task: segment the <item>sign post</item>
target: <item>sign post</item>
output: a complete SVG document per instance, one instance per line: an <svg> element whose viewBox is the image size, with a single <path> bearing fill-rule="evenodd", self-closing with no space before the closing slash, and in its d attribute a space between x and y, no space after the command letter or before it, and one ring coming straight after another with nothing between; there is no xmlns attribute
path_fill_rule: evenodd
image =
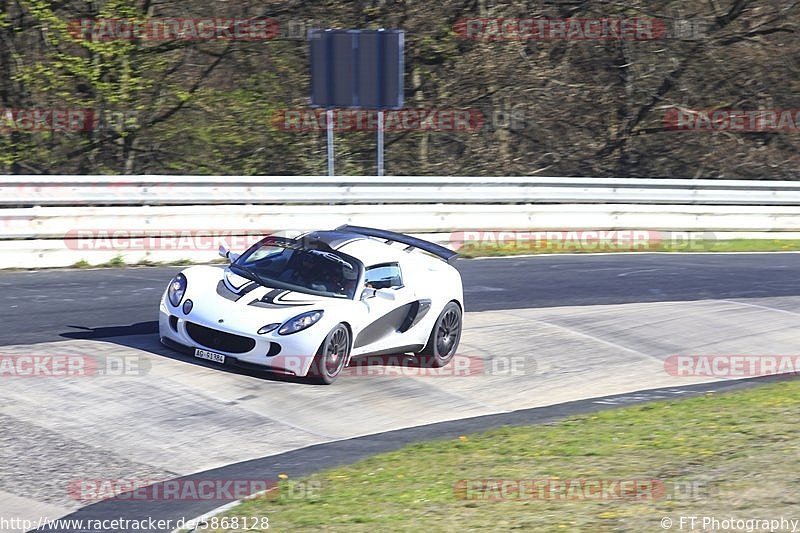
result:
<svg viewBox="0 0 800 533"><path fill-rule="evenodd" d="M334 156L333 141L334 123L333 110L337 108L374 110L378 113L377 136L377 175L384 176L384 111L388 109L402 109L404 101L404 30L353 30L311 29L309 33L311 68L311 107L326 108L328 175L334 176Z"/></svg>
<svg viewBox="0 0 800 533"><path fill-rule="evenodd" d="M333 140L334 126L333 122L334 118L332 109L326 109L326 126L327 148L327 164L328 176L334 176L334 149Z"/></svg>
<svg viewBox="0 0 800 533"><path fill-rule="evenodd" d="M377 136L377 176L384 176L384 111L380 110L378 113Z"/></svg>

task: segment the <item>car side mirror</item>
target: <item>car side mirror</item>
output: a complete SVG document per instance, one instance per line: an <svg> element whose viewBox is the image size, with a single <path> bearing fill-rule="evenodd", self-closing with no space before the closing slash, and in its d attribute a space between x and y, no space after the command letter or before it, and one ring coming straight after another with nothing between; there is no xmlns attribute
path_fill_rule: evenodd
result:
<svg viewBox="0 0 800 533"><path fill-rule="evenodd" d="M220 245L218 251L220 256L227 259L231 262L236 261L240 256L240 254L232 253L223 245Z"/></svg>
<svg viewBox="0 0 800 533"><path fill-rule="evenodd" d="M366 300L374 297L378 297L386 300L393 301L396 299L395 291L389 288L383 288L377 289L368 287L363 290L361 297L361 301Z"/></svg>
<svg viewBox="0 0 800 533"><path fill-rule="evenodd" d="M386 300L393 301L396 299L396 294L394 290L387 288L376 289L375 296Z"/></svg>
<svg viewBox="0 0 800 533"><path fill-rule="evenodd" d="M397 297L397 293L392 289L379 289L375 294L378 298L382 298L385 300L389 300L393 301Z"/></svg>
<svg viewBox="0 0 800 533"><path fill-rule="evenodd" d="M361 299L362 301L375 297L377 293L377 290L373 288L365 288L362 293L361 295Z"/></svg>

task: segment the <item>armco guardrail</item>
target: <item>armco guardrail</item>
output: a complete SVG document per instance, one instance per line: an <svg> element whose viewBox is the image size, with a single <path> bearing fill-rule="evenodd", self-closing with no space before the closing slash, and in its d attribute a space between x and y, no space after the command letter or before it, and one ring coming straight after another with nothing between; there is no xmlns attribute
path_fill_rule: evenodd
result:
<svg viewBox="0 0 800 533"><path fill-rule="evenodd" d="M413 176L355 177L259 176L248 177L201 176L8 176L0 178L0 206L171 205L254 204L271 205L294 204L428 204L591 203L702 205L800 205L800 182L666 179L555 178L551 177L417 177Z"/></svg>
<svg viewBox="0 0 800 533"><path fill-rule="evenodd" d="M71 239L91 231L132 235L155 235L165 231L185 230L190 231L214 230L243 233L330 228L345 224L371 226L412 233L445 233L463 230L484 230L649 229L675 231L756 232L800 232L800 208L791 206L674 206L627 204L534 204L524 205L450 204L446 205L393 204L389 205L332 205L232 206L228 205L168 206L40 207L0 209L0 239Z"/></svg>
<svg viewBox="0 0 800 533"><path fill-rule="evenodd" d="M401 177L290 177L54 176L0 176L0 268L69 266L83 260L96 265L122 256L124 262L193 260L207 261L215 258L218 240L240 248L265 233L283 230L303 231L349 224L377 227L421 235L447 246L454 232L511 230L520 231L585 229L602 230L650 230L680 232L713 232L717 238L800 238L800 182L650 179ZM204 238L209 231L219 237Z"/></svg>

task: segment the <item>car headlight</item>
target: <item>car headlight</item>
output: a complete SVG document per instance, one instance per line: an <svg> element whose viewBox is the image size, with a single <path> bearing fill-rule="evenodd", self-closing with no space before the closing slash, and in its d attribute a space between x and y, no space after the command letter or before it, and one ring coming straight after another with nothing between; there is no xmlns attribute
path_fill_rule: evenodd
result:
<svg viewBox="0 0 800 533"><path fill-rule="evenodd" d="M181 273L176 276L169 284L167 293L169 301L174 307L178 307L185 294L187 285L186 277Z"/></svg>
<svg viewBox="0 0 800 533"><path fill-rule="evenodd" d="M314 324L322 318L323 314L323 310L314 310L298 315L285 322L278 330L278 334L283 335L289 335L303 330Z"/></svg>

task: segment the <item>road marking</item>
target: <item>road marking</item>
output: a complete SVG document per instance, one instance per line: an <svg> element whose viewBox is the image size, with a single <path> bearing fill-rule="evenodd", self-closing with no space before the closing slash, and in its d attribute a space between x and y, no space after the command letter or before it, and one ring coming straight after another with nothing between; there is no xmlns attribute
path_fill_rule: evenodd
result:
<svg viewBox="0 0 800 533"><path fill-rule="evenodd" d="M527 324L536 323L548 326L565 331L571 334L583 337L599 343L637 355L645 359L657 360L660 364L663 360L656 356L644 353L604 339L564 326L539 319L523 319L515 315L506 312L494 311L495 314L512 317L518 320L524 320Z"/></svg>
<svg viewBox="0 0 800 533"><path fill-rule="evenodd" d="M751 307L769 311L782 313L787 314L794 316L800 316L800 313L761 305L747 302L743 302L732 300L722 299L717 300L710 300L715 301L731 303L749 307Z"/></svg>
<svg viewBox="0 0 800 533"><path fill-rule="evenodd" d="M472 292L499 292L508 291L509 289L497 287L483 286L473 286L465 289L464 290L465 293Z"/></svg>
<svg viewBox="0 0 800 533"><path fill-rule="evenodd" d="M633 274L643 273L650 272L654 272L664 270L660 268L655 268L653 269L646 269L630 271L617 274L617 277L626 277Z"/></svg>

